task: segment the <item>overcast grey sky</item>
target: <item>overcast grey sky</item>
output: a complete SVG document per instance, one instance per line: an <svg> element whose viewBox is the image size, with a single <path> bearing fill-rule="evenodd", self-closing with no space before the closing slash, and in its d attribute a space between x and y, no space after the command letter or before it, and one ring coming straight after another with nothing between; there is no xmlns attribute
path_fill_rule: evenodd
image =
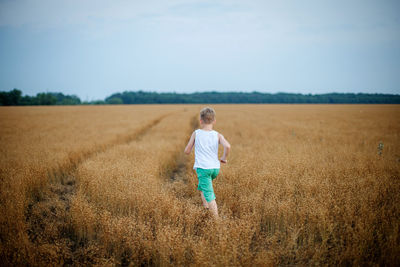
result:
<svg viewBox="0 0 400 267"><path fill-rule="evenodd" d="M329 1L316 0L242 1L196 1L192 0L144 1L98 0L94 1L72 0L0 0L0 91L6 91L17 88L30 95L47 91L78 95L83 100L101 99L115 92L131 90L190 92L199 91L240 91L322 93L333 92L400 93L400 1L341 0Z"/></svg>

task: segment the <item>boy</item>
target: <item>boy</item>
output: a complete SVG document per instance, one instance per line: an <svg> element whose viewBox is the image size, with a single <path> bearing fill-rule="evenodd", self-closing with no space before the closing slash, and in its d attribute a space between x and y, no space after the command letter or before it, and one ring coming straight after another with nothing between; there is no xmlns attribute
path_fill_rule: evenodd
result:
<svg viewBox="0 0 400 267"><path fill-rule="evenodd" d="M216 122L215 113L214 109L207 107L200 110L200 128L194 131L184 151L187 155L191 153L193 146L195 147L195 161L194 168L197 174L199 183L197 189L200 190L203 206L211 211L215 218L218 218L218 208L215 200L215 196L212 184L212 180L216 178L219 172L220 166L220 162L227 163L227 157L230 151L230 145L224 136L213 130L213 127ZM224 148L223 156L218 161L218 147L220 143Z"/></svg>

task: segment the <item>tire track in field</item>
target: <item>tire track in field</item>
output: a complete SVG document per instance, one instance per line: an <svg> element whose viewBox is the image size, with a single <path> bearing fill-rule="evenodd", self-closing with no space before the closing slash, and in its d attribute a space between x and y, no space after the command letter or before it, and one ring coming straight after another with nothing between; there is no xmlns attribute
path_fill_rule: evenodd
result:
<svg viewBox="0 0 400 267"><path fill-rule="evenodd" d="M173 157L173 160L170 165L174 167L165 175L165 179L167 183L167 186L174 195L178 198L183 198L192 202L194 201L190 193L190 188L187 188L189 179L188 179L190 171L192 171L191 166L188 166L189 161L189 156L184 153L184 146L182 146ZM190 124L191 128L188 132L188 136L190 136L194 130L195 130L199 127L198 116L196 115L191 119Z"/></svg>
<svg viewBox="0 0 400 267"><path fill-rule="evenodd" d="M174 159L175 163L174 164L175 167L172 170L169 175L169 179L171 182L180 180L187 181L187 157L184 152L184 147L183 147L175 154ZM195 116L190 120L191 130L187 132L189 137L195 129L196 130L199 126L199 123L197 119L197 116Z"/></svg>
<svg viewBox="0 0 400 267"><path fill-rule="evenodd" d="M78 153L70 153L67 163L61 166L56 170L49 174L50 184L41 192L36 194L33 201L28 206L25 215L27 226L27 231L30 241L39 248L39 253L35 257L36 262L61 265L71 265L75 263L91 263L91 255L86 255L84 248L86 244L80 243L72 227L70 212L71 200L76 191L76 171L80 165L97 154L105 152L115 146L129 143L136 140L141 140L151 129L162 121L166 117L173 113L169 113L155 119L132 134L120 137L108 143L94 146L91 150ZM51 258L52 262L48 262Z"/></svg>

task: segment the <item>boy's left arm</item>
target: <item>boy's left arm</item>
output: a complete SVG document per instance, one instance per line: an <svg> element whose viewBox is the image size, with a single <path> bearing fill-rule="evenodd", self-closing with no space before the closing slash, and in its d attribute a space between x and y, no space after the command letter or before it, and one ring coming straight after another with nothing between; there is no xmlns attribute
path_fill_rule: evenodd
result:
<svg viewBox="0 0 400 267"><path fill-rule="evenodd" d="M223 155L220 160L220 162L225 163L227 163L227 157L229 154L231 146L230 146L229 142L225 139L223 135L219 134L218 133L219 143L223 145L224 149Z"/></svg>
<svg viewBox="0 0 400 267"><path fill-rule="evenodd" d="M194 134L192 134L188 143L184 151L184 153L189 155L191 152L193 148L195 141L195 132L192 133Z"/></svg>

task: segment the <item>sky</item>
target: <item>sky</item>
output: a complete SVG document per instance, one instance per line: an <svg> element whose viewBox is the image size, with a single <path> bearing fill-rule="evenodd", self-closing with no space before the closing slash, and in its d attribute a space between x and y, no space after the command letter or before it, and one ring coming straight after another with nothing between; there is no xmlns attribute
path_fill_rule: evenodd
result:
<svg viewBox="0 0 400 267"><path fill-rule="evenodd" d="M144 90L145 91L190 93L203 91L278 92L322 94L331 92L384 93L400 94L400 1L378 0L280 0L204 1L190 0L146 1L109 0L0 0L0 91L8 91L14 88L22 90L23 94L34 95L40 92L59 92L78 95L82 100L102 99L116 92Z"/></svg>

